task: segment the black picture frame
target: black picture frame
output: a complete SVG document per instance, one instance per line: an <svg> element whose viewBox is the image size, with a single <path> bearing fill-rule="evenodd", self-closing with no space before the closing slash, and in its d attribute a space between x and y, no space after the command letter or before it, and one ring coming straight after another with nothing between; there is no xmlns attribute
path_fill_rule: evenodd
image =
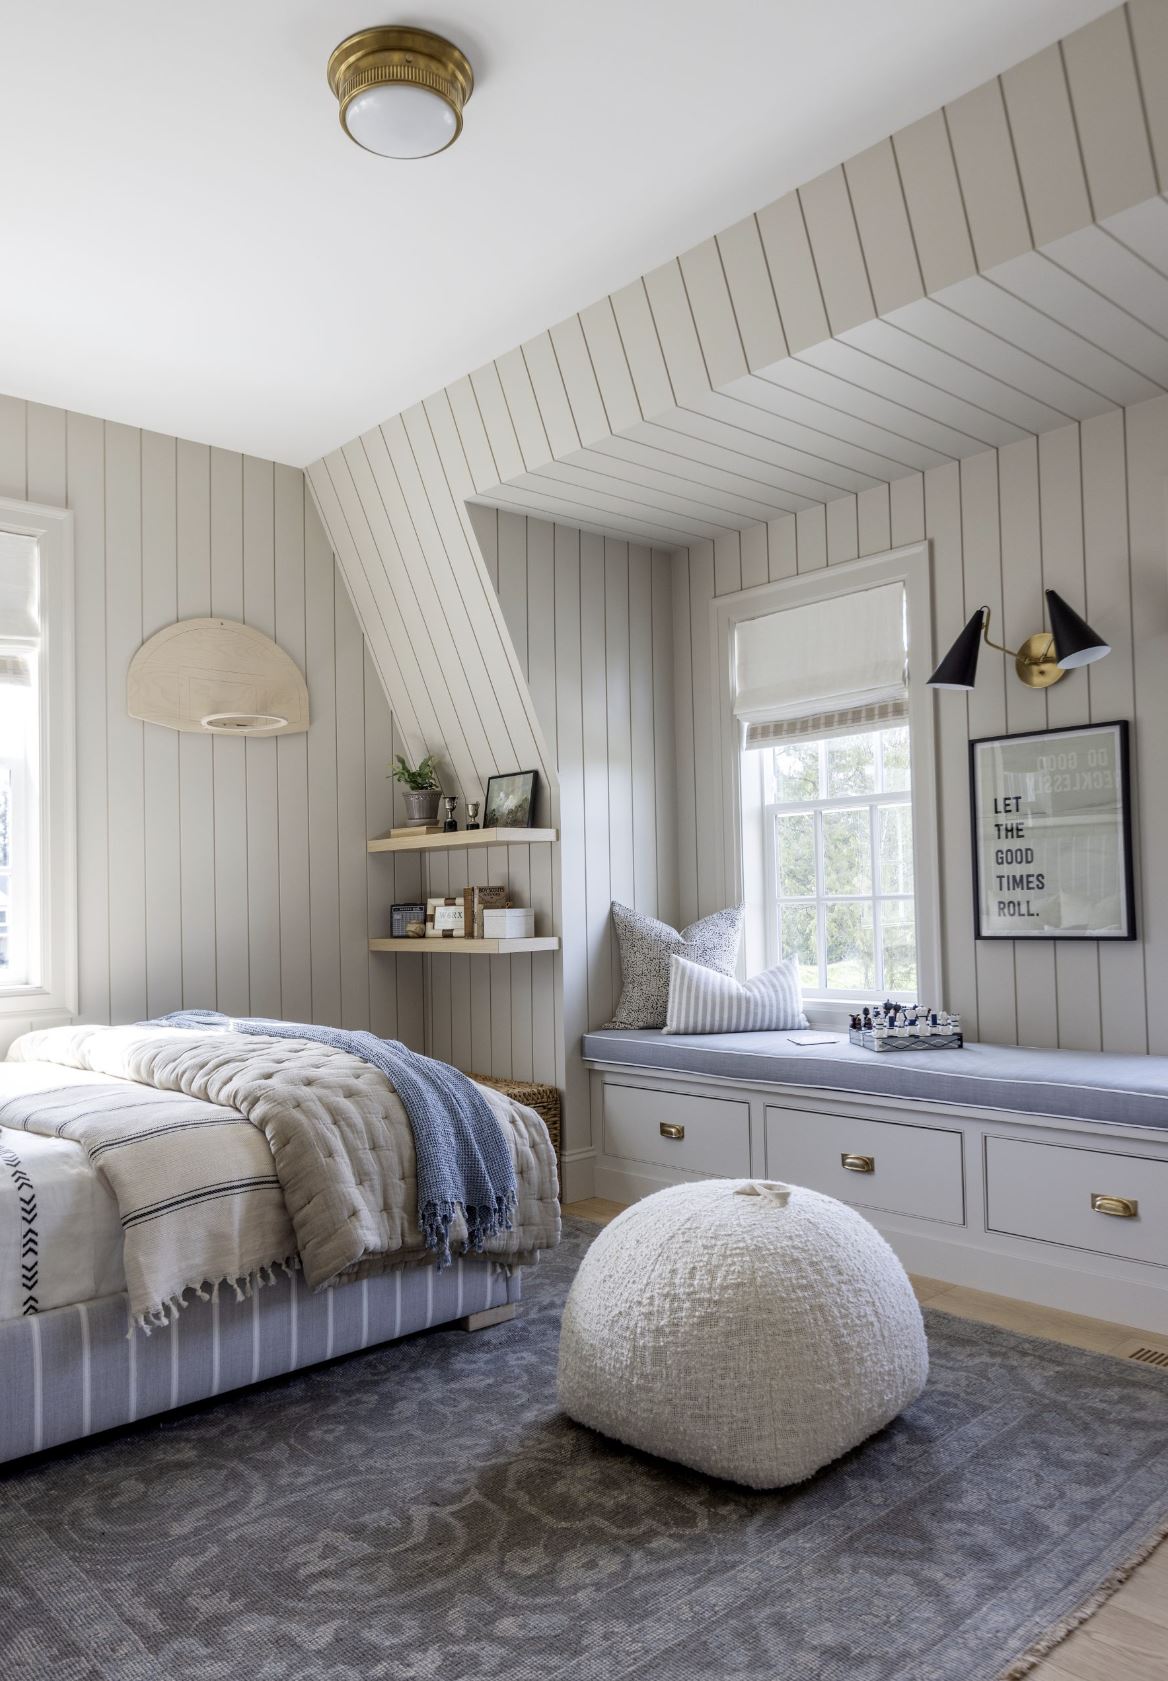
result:
<svg viewBox="0 0 1168 1681"><path fill-rule="evenodd" d="M974 929L977 940L988 940L1131 941L1137 938L1133 859L1130 756L1130 726L1127 719L989 736L969 741L969 771ZM1023 917L1013 926L986 928L983 916L983 832L978 769L979 751L1006 743L1057 741L1068 736L1089 736L1114 731L1119 825L1118 854L1122 877L1117 895L1123 908L1123 926L1116 930L1084 930L1052 926L1046 923L1036 928L1025 928ZM1061 769L1049 774L1077 774ZM1040 769L1034 774L1048 774Z"/></svg>
<svg viewBox="0 0 1168 1681"><path fill-rule="evenodd" d="M489 776L485 798L482 821L483 829L502 828L530 828L539 772L531 770Z"/></svg>

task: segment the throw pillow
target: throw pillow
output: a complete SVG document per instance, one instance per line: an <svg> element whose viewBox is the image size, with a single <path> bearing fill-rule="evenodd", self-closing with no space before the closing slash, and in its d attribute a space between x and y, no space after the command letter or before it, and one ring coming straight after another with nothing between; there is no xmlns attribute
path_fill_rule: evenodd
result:
<svg viewBox="0 0 1168 1681"><path fill-rule="evenodd" d="M620 950L623 991L612 1020L605 1024L609 1029L661 1028L665 1024L670 978L670 957L674 954L729 975L736 966L744 907L732 907L703 918L679 932L663 922L614 901L612 915Z"/></svg>
<svg viewBox="0 0 1168 1681"><path fill-rule="evenodd" d="M665 1032L679 1034L709 1034L806 1028L808 1024L802 1008L800 980L796 963L788 958L742 985L735 979L672 954Z"/></svg>

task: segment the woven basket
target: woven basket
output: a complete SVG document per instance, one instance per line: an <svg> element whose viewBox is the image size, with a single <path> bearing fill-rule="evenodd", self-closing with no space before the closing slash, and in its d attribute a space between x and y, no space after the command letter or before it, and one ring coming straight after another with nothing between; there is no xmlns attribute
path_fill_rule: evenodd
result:
<svg viewBox="0 0 1168 1681"><path fill-rule="evenodd" d="M558 1163L560 1155L561 1107L560 1092L555 1086L506 1078L501 1078L472 1073L468 1077L479 1083L492 1088L535 1110L546 1125Z"/></svg>

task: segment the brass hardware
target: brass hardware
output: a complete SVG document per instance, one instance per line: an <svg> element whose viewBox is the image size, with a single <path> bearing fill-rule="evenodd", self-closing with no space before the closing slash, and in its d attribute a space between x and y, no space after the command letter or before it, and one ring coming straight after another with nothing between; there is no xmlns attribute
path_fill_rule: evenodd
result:
<svg viewBox="0 0 1168 1681"><path fill-rule="evenodd" d="M685 1135L685 1129L683 1125L662 1122L659 1129L661 1137L678 1141L683 1140Z"/></svg>
<svg viewBox="0 0 1168 1681"><path fill-rule="evenodd" d="M851 1153L843 1153L840 1158L842 1167L848 1171L871 1174L875 1169L875 1160L873 1156Z"/></svg>
<svg viewBox="0 0 1168 1681"><path fill-rule="evenodd" d="M988 607L983 607L982 637L986 645L1015 659L1016 674L1026 686L1041 689L1053 685L1065 675L1065 669L1057 664L1054 657L1055 647L1052 633L1044 631L1029 636L1016 651L992 640L988 634L991 612Z"/></svg>
<svg viewBox="0 0 1168 1681"><path fill-rule="evenodd" d="M1138 1218L1138 1199L1109 1195L1101 1193L1092 1193L1090 1203L1092 1211L1118 1218Z"/></svg>
<svg viewBox="0 0 1168 1681"><path fill-rule="evenodd" d="M347 109L352 99L369 88L389 84L406 84L425 88L441 97L453 111L456 127L448 145L452 145L462 131L463 109L473 90L474 79L471 65L464 54L448 40L425 29L381 25L360 31L343 40L331 53L327 69L328 84L339 101L341 126L352 139L346 120Z"/></svg>

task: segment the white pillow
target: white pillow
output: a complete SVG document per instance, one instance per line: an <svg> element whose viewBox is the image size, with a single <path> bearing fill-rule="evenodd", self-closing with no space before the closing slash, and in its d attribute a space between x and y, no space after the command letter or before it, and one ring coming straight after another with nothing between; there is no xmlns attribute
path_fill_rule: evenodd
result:
<svg viewBox="0 0 1168 1681"><path fill-rule="evenodd" d="M674 955L670 959L670 980L664 1032L679 1034L699 1034L801 1029L809 1025L802 1008L800 980L796 963L790 958L741 985L735 978Z"/></svg>

